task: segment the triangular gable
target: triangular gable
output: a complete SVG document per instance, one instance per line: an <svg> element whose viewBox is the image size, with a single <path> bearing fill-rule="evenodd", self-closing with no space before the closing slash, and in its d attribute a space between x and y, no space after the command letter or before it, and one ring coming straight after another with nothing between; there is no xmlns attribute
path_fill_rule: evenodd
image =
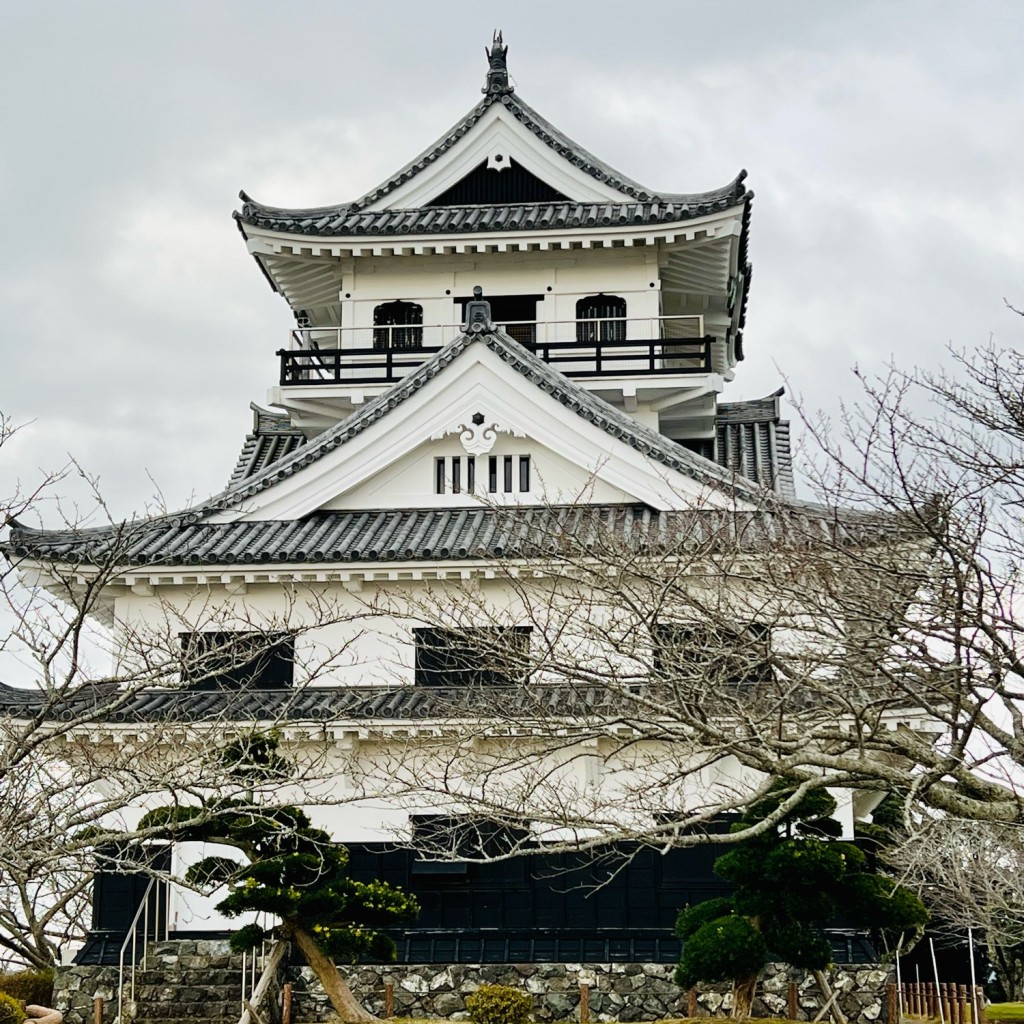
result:
<svg viewBox="0 0 1024 1024"><path fill-rule="evenodd" d="M493 204L498 205L568 201L568 197L511 159L507 163L500 163L496 167L484 161L457 182L430 202L427 206L459 206Z"/></svg>
<svg viewBox="0 0 1024 1024"><path fill-rule="evenodd" d="M628 498L665 511L696 504L726 507L760 504L766 495L759 487L686 450L655 431L640 424L558 373L500 331L489 334L462 335L385 393L296 452L203 506L213 522L296 518L326 507L346 507L339 500L383 472L429 439L442 437L471 422L478 414L562 457Z"/></svg>
<svg viewBox="0 0 1024 1024"><path fill-rule="evenodd" d="M355 203L352 209L379 210L416 208L430 205L484 162L493 173L504 174L510 165L517 165L572 201L620 202L627 198L644 200L654 198L648 190L615 171L573 142L510 93L500 97L490 96L408 165Z"/></svg>

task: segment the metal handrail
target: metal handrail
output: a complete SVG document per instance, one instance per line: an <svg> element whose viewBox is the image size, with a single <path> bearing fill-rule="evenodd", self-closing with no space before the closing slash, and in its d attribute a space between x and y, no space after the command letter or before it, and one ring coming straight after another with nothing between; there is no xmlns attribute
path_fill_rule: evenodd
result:
<svg viewBox="0 0 1024 1024"><path fill-rule="evenodd" d="M138 962L137 947L138 924L141 915L143 922L143 958L145 958L147 950L149 923L149 908L150 896L156 885L157 877L150 877L141 902L132 920L119 952L118 989L118 1009L116 1021L120 1024L124 1024L123 1012L125 973L125 955L130 943L132 951L129 1002L135 1002L135 966ZM154 924L158 926L158 915Z"/></svg>
<svg viewBox="0 0 1024 1024"><path fill-rule="evenodd" d="M715 339L702 334L694 336L675 329L681 321L703 331L704 320L700 314L641 318L600 317L558 321L509 321L503 325L522 345L571 377L602 377L615 374L671 375L710 372L712 363L711 345ZM459 329L456 325L373 326L366 327L298 328L292 331L293 347L277 351L281 362L279 382L282 386L299 385L390 383L405 376L455 337ZM415 329L416 335L402 334L394 346L375 332Z"/></svg>
<svg viewBox="0 0 1024 1024"><path fill-rule="evenodd" d="M253 950L248 987L246 983L247 971L247 958L243 953L242 972L241 1014L238 1024L258 1024L259 1020L257 1013L270 992L289 944L283 940L277 940L268 953L266 941L263 941L259 955ZM261 973L258 980L256 974L257 959L262 964Z"/></svg>
<svg viewBox="0 0 1024 1024"><path fill-rule="evenodd" d="M289 351L308 352L324 348L323 340L334 339L334 349L345 349L343 341L361 334L370 338L385 332L390 342L396 332L418 332L421 342L408 349L429 350L431 346L423 344L423 340L440 332L442 340L447 333L449 341L462 331L462 325L457 323L420 323L416 324L392 324L351 326L302 326L291 329L289 333ZM496 320L503 327L534 327L538 343L554 343L564 339L549 336L558 328L568 326L611 324L679 324L691 321L696 327L695 333L678 340L698 340L705 335L704 314L675 314L677 315L591 317L560 320ZM658 331L656 336L641 340L677 340L673 337L666 338Z"/></svg>

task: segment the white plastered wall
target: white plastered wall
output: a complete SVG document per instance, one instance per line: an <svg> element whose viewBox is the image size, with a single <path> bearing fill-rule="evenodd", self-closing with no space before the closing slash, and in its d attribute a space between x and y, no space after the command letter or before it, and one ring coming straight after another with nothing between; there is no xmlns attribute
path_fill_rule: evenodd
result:
<svg viewBox="0 0 1024 1024"><path fill-rule="evenodd" d="M660 290L656 251L649 247L542 253L510 253L352 258L343 261L342 296L342 327L372 328L375 305L398 299L422 304L424 325L457 325L461 320L461 306L455 301L472 295L474 286L482 286L484 298L502 295L539 295L536 319L550 323L576 319L576 302L583 296L602 293L619 295L627 301L627 317L651 317L660 315Z"/></svg>

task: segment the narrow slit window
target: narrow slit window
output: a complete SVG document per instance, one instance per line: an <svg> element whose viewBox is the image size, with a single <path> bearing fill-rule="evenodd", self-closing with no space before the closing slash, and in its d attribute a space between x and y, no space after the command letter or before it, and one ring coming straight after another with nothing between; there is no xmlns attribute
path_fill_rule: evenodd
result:
<svg viewBox="0 0 1024 1024"><path fill-rule="evenodd" d="M511 493L513 489L513 456L504 456L504 493Z"/></svg>
<svg viewBox="0 0 1024 1024"><path fill-rule="evenodd" d="M530 456L519 456L519 490L524 493L530 491Z"/></svg>
<svg viewBox="0 0 1024 1024"><path fill-rule="evenodd" d="M468 456L466 462L466 488L467 492L471 493L475 492L475 456Z"/></svg>
<svg viewBox="0 0 1024 1024"><path fill-rule="evenodd" d="M442 458L435 458L435 494L445 494L445 460Z"/></svg>
<svg viewBox="0 0 1024 1024"><path fill-rule="evenodd" d="M497 456L489 456L488 461L488 493L496 493L498 489L497 478Z"/></svg>
<svg viewBox="0 0 1024 1024"><path fill-rule="evenodd" d="M461 492L461 457L453 457L452 460L451 478L452 482L452 493L457 494Z"/></svg>

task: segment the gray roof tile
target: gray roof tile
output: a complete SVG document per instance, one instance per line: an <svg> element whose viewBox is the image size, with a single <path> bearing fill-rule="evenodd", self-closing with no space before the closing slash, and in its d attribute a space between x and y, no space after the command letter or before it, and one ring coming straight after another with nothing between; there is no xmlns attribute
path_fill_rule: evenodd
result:
<svg viewBox="0 0 1024 1024"><path fill-rule="evenodd" d="M719 403L716 414L716 432L715 459L721 465L744 477L755 480L787 498L795 497L789 422L780 418L780 399L785 390L781 389L762 399L731 403Z"/></svg>
<svg viewBox="0 0 1024 1024"><path fill-rule="evenodd" d="M564 713L615 709L611 694L596 687L579 686L453 687L312 686L287 690L198 690L186 688L148 689L120 698L116 693L87 690L49 701L36 690L22 691L12 698L13 688L0 684L0 713L20 718L41 710L44 717L67 721L78 719L119 723L158 721L166 723L219 719L231 721L402 721L432 719L468 718L481 714L492 714L497 706L506 714L526 719Z"/></svg>
<svg viewBox="0 0 1024 1024"><path fill-rule="evenodd" d="M306 442L305 434L292 426L287 414L278 414L261 408L253 403L250 407L254 415L254 424L252 432L247 437L227 483L229 488L249 478L288 455Z"/></svg>
<svg viewBox="0 0 1024 1024"><path fill-rule="evenodd" d="M608 505L317 512L299 520L234 523L190 523L169 516L108 530L40 531L15 525L3 548L13 556L91 564L157 567L163 565L206 566L321 563L433 562L530 557L596 549L618 543L662 552L764 551L789 543L867 544L892 534L892 520L849 514L839 518L814 506L793 504L749 512L702 509L662 513L642 505Z"/></svg>
<svg viewBox="0 0 1024 1024"><path fill-rule="evenodd" d="M240 223L283 232L327 236L486 232L506 230L548 230L630 224L643 225L681 221L744 203L754 195L743 186L745 170L724 187L694 194L657 193L622 174L573 141L513 93L490 93L419 156L358 200L326 207L290 209L261 205L242 191L243 210L235 214ZM623 195L619 203L536 203L505 206L429 207L394 210L366 211L367 207L396 190L453 147L494 103L500 103L546 145L575 166Z"/></svg>
<svg viewBox="0 0 1024 1024"><path fill-rule="evenodd" d="M303 210L272 208L247 199L238 217L244 224L285 233L324 236L393 236L415 234L461 234L479 232L557 230L625 226L640 227L679 222L738 205L750 195L737 179L723 188L694 196L645 203L635 202L616 203L562 202L479 206L429 207L363 212L349 205Z"/></svg>

